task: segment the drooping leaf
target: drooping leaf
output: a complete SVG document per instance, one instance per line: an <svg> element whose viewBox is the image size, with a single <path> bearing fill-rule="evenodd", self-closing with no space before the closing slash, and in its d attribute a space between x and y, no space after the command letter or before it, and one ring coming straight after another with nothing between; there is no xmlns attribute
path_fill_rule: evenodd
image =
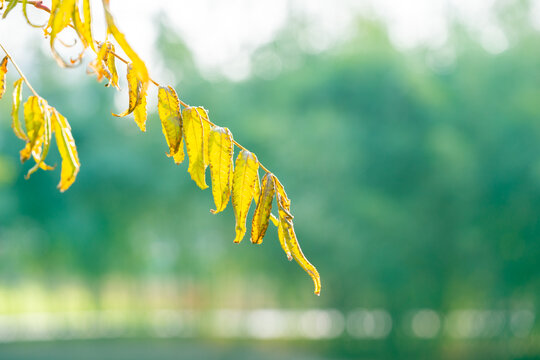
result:
<svg viewBox="0 0 540 360"><path fill-rule="evenodd" d="M146 131L147 109L147 103L146 94L145 94L140 98L140 102L136 107L133 112L135 122L144 133Z"/></svg>
<svg viewBox="0 0 540 360"><path fill-rule="evenodd" d="M285 190L283 186L275 176L274 177L277 200L279 211L279 220L278 235L281 241L285 243L292 256L296 261L308 274L313 280L315 288L314 292L316 295L320 295L321 285L320 275L315 267L308 261L303 253L299 244L294 230L293 217L290 211L290 207L291 203L285 192Z"/></svg>
<svg viewBox="0 0 540 360"><path fill-rule="evenodd" d="M233 154L234 146L231 132L226 128L215 126L210 130L209 141L209 161L212 184L212 191L216 208L210 211L214 214L224 210L229 200L231 192L230 181L231 183L231 174L233 166Z"/></svg>
<svg viewBox="0 0 540 360"><path fill-rule="evenodd" d="M8 60L8 56L5 56L0 63L0 99L2 98L5 92L6 88L6 75L8 70L7 67Z"/></svg>
<svg viewBox="0 0 540 360"><path fill-rule="evenodd" d="M288 261L292 261L293 258L287 242L285 238L284 230L282 225L280 221L272 214L271 218L273 222L278 228L278 237L282 248L286 254Z"/></svg>
<svg viewBox="0 0 540 360"><path fill-rule="evenodd" d="M46 170L52 170L54 167L49 166L44 163L44 161L47 157L51 141L53 129L51 123L51 109L45 100L40 98L39 103L40 108L43 115L43 134L40 140L40 146L39 151L34 150L32 154L36 162L36 164L30 169L25 177L27 179L36 171L40 168Z"/></svg>
<svg viewBox="0 0 540 360"><path fill-rule="evenodd" d="M208 186L205 181L205 170L208 164L208 141L210 130L209 123L203 119L208 119L205 108L199 107L190 107L184 109L182 113L184 137L186 142L186 146L189 159L188 171L192 178L201 189L206 189Z"/></svg>
<svg viewBox="0 0 540 360"><path fill-rule="evenodd" d="M13 100L12 109L12 127L14 132L17 137L23 140L29 140L25 132L22 127L19 117L19 113L20 103L22 99L22 89L23 79L21 78L14 82Z"/></svg>
<svg viewBox="0 0 540 360"><path fill-rule="evenodd" d="M73 14L76 0L61 0L58 5L51 10L51 16L52 22L50 21L51 25L50 38L50 45L51 51L53 56L57 62L61 67L69 67L73 65L67 63L62 59L58 53L55 48L55 40L58 34L70 24Z"/></svg>
<svg viewBox="0 0 540 360"><path fill-rule="evenodd" d="M52 114L51 118L53 127L55 132L55 136L58 149L62 159L61 179L58 185L59 190L63 192L71 186L75 180L80 168L80 164L74 139L72 135L70 126L65 117L62 116L56 109L52 108Z"/></svg>
<svg viewBox="0 0 540 360"><path fill-rule="evenodd" d="M73 14L73 10L75 6L76 0L63 0L59 2L57 7L52 9L51 12L51 16L53 16L50 35L51 39L51 45L53 42L55 37L64 29L70 24ZM52 13L53 9L55 13Z"/></svg>
<svg viewBox="0 0 540 360"><path fill-rule="evenodd" d="M235 167L233 176L232 193L232 203L236 220L236 226L235 228L236 234L234 242L237 243L241 242L246 232L246 219L248 211L254 195L255 185L259 165L256 155L246 150L241 150L235 163Z"/></svg>
<svg viewBox="0 0 540 360"><path fill-rule="evenodd" d="M261 244L269 224L275 190L274 178L272 174L266 173L262 180L262 187L255 212L253 216L251 236L251 242L257 244Z"/></svg>
<svg viewBox="0 0 540 360"><path fill-rule="evenodd" d="M291 261L292 259L292 255L287 242L285 236L284 230L281 221L281 215L279 219L272 214L271 217L273 224L278 227L278 237L282 248L286 254L288 260ZM276 197L278 201L278 216L279 214L279 209L286 207L290 207L290 202L288 199L284 189L282 185L274 175L274 181L276 192ZM286 210L289 214L291 213L287 210Z"/></svg>
<svg viewBox="0 0 540 360"><path fill-rule="evenodd" d="M2 18L6 18L10 11L15 7L18 2L17 0L10 0L5 10L4 11Z"/></svg>
<svg viewBox="0 0 540 360"><path fill-rule="evenodd" d="M205 170L209 163L209 142L211 127L209 122L208 111L202 107L197 107L197 112L200 118L203 125L203 156Z"/></svg>
<svg viewBox="0 0 540 360"><path fill-rule="evenodd" d="M96 58L90 62L88 66L90 70L95 73L99 83L104 77L111 80L112 76L109 70L107 64L109 47L107 46L108 42L105 42L100 45ZM128 68L129 70L129 65Z"/></svg>
<svg viewBox="0 0 540 360"><path fill-rule="evenodd" d="M50 34L50 32L52 28L56 12L57 12L61 0L53 0L51 1L50 14L49 19L45 30L47 31L45 32Z"/></svg>
<svg viewBox="0 0 540 360"><path fill-rule="evenodd" d="M141 83L141 93L145 94L149 83L150 79L146 65L128 43L123 33L119 31L115 23L109 7L109 0L102 0L105 13L105 17L107 24L108 30L114 37L122 49L130 59L133 64L133 70L135 78Z"/></svg>
<svg viewBox="0 0 540 360"><path fill-rule="evenodd" d="M91 20L91 13L90 0L83 0L83 14L84 18L83 25L83 36L86 40L91 48L95 50L95 46L92 34L91 25L92 21Z"/></svg>
<svg viewBox="0 0 540 360"><path fill-rule="evenodd" d="M167 142L169 149L167 156L174 156L178 153L179 154L175 158L175 163L177 159L183 161L184 154L183 156L182 131L182 116L180 110L180 103L176 91L170 86L166 87L160 87L158 91L158 113L162 126L162 130Z"/></svg>
<svg viewBox="0 0 540 360"><path fill-rule="evenodd" d="M83 45L83 52L90 44L88 39L85 33L84 23L81 17L79 8L77 2L75 2L75 4L72 10L73 11L72 18L74 30L75 30L77 34Z"/></svg>
<svg viewBox="0 0 540 360"><path fill-rule="evenodd" d="M259 174L257 171L257 176L256 181L254 187L254 200L256 205L258 205L259 197L260 199L261 190L261 186Z"/></svg>
<svg viewBox="0 0 540 360"><path fill-rule="evenodd" d="M83 12L84 20L81 16L79 7L77 1L75 4L72 17L73 21L73 25L80 39L83 44L84 48L90 47L95 50L94 41L92 36L91 27L91 18L90 5L89 0L83 0Z"/></svg>
<svg viewBox="0 0 540 360"><path fill-rule="evenodd" d="M35 96L30 96L24 104L24 117L28 140L24 149L20 151L20 158L23 163L29 159L33 151L37 148L39 148L40 142L43 135L43 129L44 115L41 107L39 103L39 98Z"/></svg>
<svg viewBox="0 0 540 360"><path fill-rule="evenodd" d="M112 114L113 116L120 117L126 116L134 111L134 110L139 104L143 95L146 95L142 92L141 83L137 78L135 72L134 67L131 62L127 67L127 76L129 99L129 106L127 110L120 114Z"/></svg>
<svg viewBox="0 0 540 360"><path fill-rule="evenodd" d="M283 218L280 221L286 242L291 252L293 257L297 262L308 274L313 280L315 289L314 292L316 295L320 295L321 287L321 283L320 276L317 270L306 258L302 251L297 239L292 222ZM284 213L280 208L280 216L285 216L281 213Z"/></svg>
<svg viewBox="0 0 540 360"><path fill-rule="evenodd" d="M258 203L261 193L261 187L259 174L257 172L257 178L255 183L254 194L254 200L256 205L258 205ZM278 219L275 215L271 213L270 215L270 219L275 226L278 227L279 223ZM288 259L292 261L292 258L289 252Z"/></svg>
<svg viewBox="0 0 540 360"><path fill-rule="evenodd" d="M110 76L109 83L105 86L112 86L119 90L118 81L118 76L115 63L116 58L115 55L115 50L114 45L110 42L106 42L105 46L107 46L107 55L106 62L107 66Z"/></svg>

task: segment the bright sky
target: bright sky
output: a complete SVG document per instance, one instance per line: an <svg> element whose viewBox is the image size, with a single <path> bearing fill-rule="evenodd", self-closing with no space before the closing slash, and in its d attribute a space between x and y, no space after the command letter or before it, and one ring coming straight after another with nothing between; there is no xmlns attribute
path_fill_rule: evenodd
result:
<svg viewBox="0 0 540 360"><path fill-rule="evenodd" d="M453 16L462 19L476 32L481 43L489 51L497 53L505 50L508 44L505 36L495 24L491 10L494 0L328 0L226 0L155 0L151 2L144 0L133 0L127 1L111 0L111 7L118 25L153 70L164 71L158 58L151 54L156 35L156 26L152 23L159 13L163 13L193 51L198 65L206 73L216 72L224 74L232 79L240 80L250 74L249 61L251 52L259 46L269 41L286 22L290 13L303 15L311 25L305 41L312 51L320 51L349 35L354 17L359 13L366 17L382 19L388 26L392 40L398 47L409 48L418 45L442 46L446 40L448 19ZM23 53L30 39L38 40L41 35L39 30L29 28L19 14L12 14L5 20L0 21L0 41L15 53ZM103 35L103 19L100 1L92 1L98 5L93 8L96 34ZM540 28L540 0L535 0L535 10L532 14ZM39 14L32 10L32 18L39 19ZM45 41L41 41L45 49L48 45Z"/></svg>

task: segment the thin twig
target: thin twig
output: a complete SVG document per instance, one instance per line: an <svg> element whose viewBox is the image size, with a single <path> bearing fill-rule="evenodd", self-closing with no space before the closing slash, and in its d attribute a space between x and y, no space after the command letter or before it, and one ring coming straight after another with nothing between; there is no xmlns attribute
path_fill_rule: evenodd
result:
<svg viewBox="0 0 540 360"><path fill-rule="evenodd" d="M33 94L37 97L39 97L38 93L35 90L31 85L30 83L16 63L4 47L0 42L0 47L4 52L15 68L19 74Z"/></svg>

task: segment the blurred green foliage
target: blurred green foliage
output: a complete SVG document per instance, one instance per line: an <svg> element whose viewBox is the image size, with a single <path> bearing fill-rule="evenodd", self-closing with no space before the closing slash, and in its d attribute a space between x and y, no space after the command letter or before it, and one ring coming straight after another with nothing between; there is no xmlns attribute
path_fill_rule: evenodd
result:
<svg viewBox="0 0 540 360"><path fill-rule="evenodd" d="M100 284L111 275L132 281L163 277L183 279L182 305L198 308L327 307L348 311L360 307L387 309L398 321L411 309L430 308L443 313L462 308L513 310L522 306L540 308L540 105L540 35L526 22L502 18L502 26L512 36L509 48L496 56L485 51L461 24L454 25L448 42L441 48L421 48L402 53L393 47L382 25L361 20L352 39L323 53L307 54L297 49L297 35L302 25L291 22L273 42L256 51L253 64L256 76L238 84L223 80L206 81L199 72L181 38L162 22L157 46L166 67L179 76L176 89L183 101L208 108L212 122L229 127L237 140L256 154L284 183L292 200L298 237L306 255L318 268L324 282L321 298L312 297L311 281L299 267L286 261L274 230L269 230L262 246L247 244L233 245L234 221L231 208L216 217L207 211L213 206L210 190L200 191L190 179L185 164L177 166L165 156L166 147L155 112L149 117L147 134L140 133L132 119L114 119L109 112L115 108L111 91L87 77L66 85L57 80L65 70L58 70L39 53L36 70L30 74L41 94L70 120L82 163L79 179L64 195L55 190L59 172L39 172L26 182L22 177L27 168L18 164L19 141L9 132L9 100L0 103L0 279L8 287L33 279L53 288L65 278L82 278L93 291L99 308ZM396 325L386 340L370 346L345 337L316 345L319 352L346 356L445 352L445 340L434 340L420 346ZM267 77L268 59L279 59L282 71ZM499 340L493 340L492 356L506 354ZM473 346L462 354L476 354ZM538 324L530 336L539 336Z"/></svg>

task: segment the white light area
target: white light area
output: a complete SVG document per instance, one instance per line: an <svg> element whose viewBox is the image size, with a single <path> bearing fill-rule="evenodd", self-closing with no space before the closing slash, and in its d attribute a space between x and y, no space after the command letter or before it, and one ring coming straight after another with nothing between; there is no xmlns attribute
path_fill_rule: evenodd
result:
<svg viewBox="0 0 540 360"><path fill-rule="evenodd" d="M504 51L508 48L509 44L507 37L501 29L493 25L489 25L481 30L480 37L480 42L483 48L487 51L493 54L498 54Z"/></svg>
<svg viewBox="0 0 540 360"><path fill-rule="evenodd" d="M235 310L225 309L214 312L212 324L214 336L227 338L232 337L246 337L264 340L301 338L310 339L327 339L339 337L343 333L345 326L344 316L340 311L332 309L291 310L275 309Z"/></svg>
<svg viewBox="0 0 540 360"><path fill-rule="evenodd" d="M479 312L474 310L457 310L448 314L446 321L446 330L448 331L449 335L455 338L471 338L479 336L484 327L483 321L482 317L478 316Z"/></svg>
<svg viewBox="0 0 540 360"><path fill-rule="evenodd" d="M450 312L446 318L445 329L450 336L456 338L486 338L500 336L504 329L508 317L506 313L502 311L480 310L474 310L466 309L464 310L457 310Z"/></svg>
<svg viewBox="0 0 540 360"><path fill-rule="evenodd" d="M219 310L214 313L213 318L212 326L214 335L218 337L240 337L244 335L245 329L244 323L245 315L243 311L239 310L235 310L223 309L224 310Z"/></svg>
<svg viewBox="0 0 540 360"><path fill-rule="evenodd" d="M164 337L164 338L180 336L185 332L184 317L182 313L176 310L158 310L153 313L151 321L152 321L153 329L154 334L158 337Z"/></svg>
<svg viewBox="0 0 540 360"><path fill-rule="evenodd" d="M433 310L429 309L421 309L423 310L416 311L412 317L411 324L411 328L414 335L420 338L434 338L438 334L441 327L441 321L438 313Z"/></svg>
<svg viewBox="0 0 540 360"><path fill-rule="evenodd" d="M302 313L299 320L300 334L301 336L312 339L329 338L335 338L341 335L344 330L345 325L344 316L338 310L310 310Z"/></svg>
<svg viewBox="0 0 540 360"><path fill-rule="evenodd" d="M265 339L285 338L290 336L288 324L291 317L289 313L285 311L273 309L262 309L260 310L255 310L247 315L247 335L254 338Z"/></svg>
<svg viewBox="0 0 540 360"><path fill-rule="evenodd" d="M525 337L529 335L534 325L535 318L535 314L532 310L518 310L511 313L510 320L510 328L512 332L515 336L520 338Z"/></svg>
<svg viewBox="0 0 540 360"><path fill-rule="evenodd" d="M192 51L197 64L206 77L213 78L215 73L220 73L233 80L242 80L251 74L251 55L255 49L271 41L287 22L292 14L306 22L306 29L298 35L299 46L305 51L317 53L343 41L352 33L357 15L380 19L387 24L392 41L401 49L424 45L437 48L445 44L448 36L448 22L454 18L463 22L475 33L486 50L496 54L508 48L508 40L495 23L492 9L495 0L412 0L406 1L384 0L335 0L330 2L306 0L263 0L259 1L239 0L224 1L214 0L199 0L155 1L150 4L142 0L122 1L112 0L111 7L116 23L134 49L139 53L157 79L169 79L175 69L166 70L155 49L158 15L163 14L169 23L182 37ZM19 9L15 9L0 25L0 39L17 59L24 59L25 48L38 43L44 51L48 51L48 41L43 41L41 31L28 26ZM96 39L102 39L105 35L105 25L102 8L99 2L92 2L93 28ZM540 0L535 0L531 16L535 25L540 29ZM48 17L30 6L29 11L32 19L37 23L42 23ZM275 59L269 58L270 71L268 77L272 79L274 71L281 66ZM69 58L74 56L73 49L65 49L60 52ZM71 37L67 34L63 38L69 42ZM37 41L29 43L30 38ZM49 6L51 1L44 1Z"/></svg>
<svg viewBox="0 0 540 360"><path fill-rule="evenodd" d="M414 0L404 1L382 0L374 3L373 8L378 15L387 22L391 39L398 46L404 48L410 48L422 44L441 45L446 41L448 34L448 19L447 14L451 4L445 0Z"/></svg>
<svg viewBox="0 0 540 360"><path fill-rule="evenodd" d="M347 317L347 330L350 335L357 338L361 338L382 339L388 336L392 328L392 319L390 315L387 311L380 309L371 310L365 309L359 309L350 313Z"/></svg>
<svg viewBox="0 0 540 360"><path fill-rule="evenodd" d="M540 30L540 0L532 0L530 6L531 6L529 15L532 25L536 30Z"/></svg>

